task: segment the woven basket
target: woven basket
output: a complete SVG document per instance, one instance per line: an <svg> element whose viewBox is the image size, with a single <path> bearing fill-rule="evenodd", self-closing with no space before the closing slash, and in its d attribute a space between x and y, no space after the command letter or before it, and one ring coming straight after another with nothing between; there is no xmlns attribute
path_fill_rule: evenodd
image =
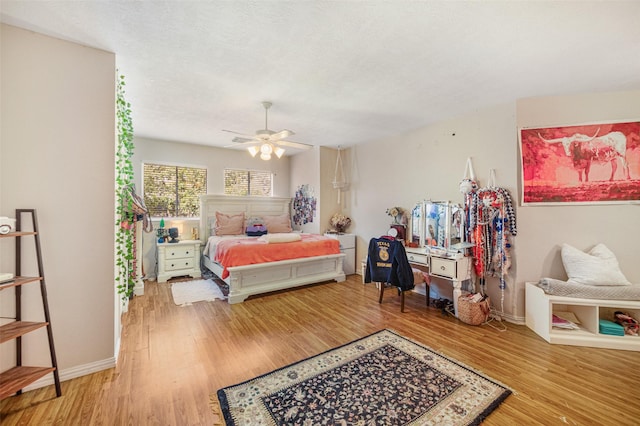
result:
<svg viewBox="0 0 640 426"><path fill-rule="evenodd" d="M488 297L484 300L479 302L471 302L465 295L458 297L458 319L467 324L472 325L478 325L482 324L488 320L490 312L490 301Z"/></svg>

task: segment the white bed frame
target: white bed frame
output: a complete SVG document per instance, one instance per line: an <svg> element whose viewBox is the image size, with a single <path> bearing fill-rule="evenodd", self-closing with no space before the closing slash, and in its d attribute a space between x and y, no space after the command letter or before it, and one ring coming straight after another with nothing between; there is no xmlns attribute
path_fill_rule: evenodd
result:
<svg viewBox="0 0 640 426"><path fill-rule="evenodd" d="M228 267L229 275L224 281L229 285L228 301L232 304L242 302L250 295L260 294L310 284L333 280L340 283L346 279L343 269L344 253L339 254L326 255L243 266ZM246 218L284 214L291 214L290 208L291 198L265 197L246 197L215 195L201 195L200 200L200 237L205 245L210 233L210 227L215 221L216 211L228 214L244 212ZM219 277L222 277L222 266L203 255L203 262L206 267Z"/></svg>

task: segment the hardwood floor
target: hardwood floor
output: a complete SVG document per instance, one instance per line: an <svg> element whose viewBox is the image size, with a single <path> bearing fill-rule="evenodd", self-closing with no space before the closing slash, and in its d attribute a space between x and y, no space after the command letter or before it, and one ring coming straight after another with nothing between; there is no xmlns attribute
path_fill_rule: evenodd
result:
<svg viewBox="0 0 640 426"><path fill-rule="evenodd" d="M377 304L377 292L373 284L363 285L359 276L353 274L346 282L315 285L251 298L241 304L231 305L223 301L199 302L187 307L174 306L170 292L170 283L146 283L144 296L134 298L125 317L120 357L116 368L61 383L64 396L56 399L53 385L0 401L1 425L212 425L214 417L209 407L209 396L220 388L237 383L335 347L384 328L392 329L433 349L483 372L513 389L514 393L485 420L484 425L640 425L640 353L548 344L526 327L507 323L504 333L486 325L475 327L464 324L434 308L425 307L424 296L414 293L406 295L406 313L400 313L397 291L387 291L382 305Z"/></svg>

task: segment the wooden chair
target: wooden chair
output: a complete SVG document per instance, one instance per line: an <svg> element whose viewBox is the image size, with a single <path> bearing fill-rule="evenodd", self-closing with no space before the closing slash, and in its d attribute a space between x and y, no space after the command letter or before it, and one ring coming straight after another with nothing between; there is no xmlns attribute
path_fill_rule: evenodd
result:
<svg viewBox="0 0 640 426"><path fill-rule="evenodd" d="M385 287L390 286L397 287L401 298L401 312L404 312L405 291L412 290L415 285L414 271L410 265L402 242L387 236L379 238L372 238L370 241L367 260L367 265L365 273L365 283L373 282L377 283L379 290L379 303L382 303ZM421 270L419 276L424 280ZM427 291L427 299L430 298Z"/></svg>
<svg viewBox="0 0 640 426"><path fill-rule="evenodd" d="M430 279L428 274L416 268L412 268L412 271L414 279L414 286L418 284L424 283L426 287L426 306L428 307L430 304ZM394 285L387 283L377 282L376 284L379 288L379 303L382 303L385 287L395 287ZM401 312L404 312L405 298L405 291L402 291L398 286L398 290L400 294L401 302Z"/></svg>

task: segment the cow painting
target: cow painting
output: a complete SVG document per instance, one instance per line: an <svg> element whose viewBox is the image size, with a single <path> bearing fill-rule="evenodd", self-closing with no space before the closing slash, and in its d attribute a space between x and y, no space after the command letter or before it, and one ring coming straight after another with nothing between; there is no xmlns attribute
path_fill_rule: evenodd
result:
<svg viewBox="0 0 640 426"><path fill-rule="evenodd" d="M598 136L599 128L593 136L589 136L578 133L565 137L553 139L545 139L538 133L539 138L548 144L561 143L567 156L571 157L574 169L578 172L580 182L582 182L584 173L584 181L588 183L590 169L593 162L604 163L611 162L611 174L609 180L613 182L618 165L618 159L620 159L623 167L624 179L629 180L631 179L626 156L627 142L627 138L622 132L616 131L611 132L602 136Z"/></svg>

